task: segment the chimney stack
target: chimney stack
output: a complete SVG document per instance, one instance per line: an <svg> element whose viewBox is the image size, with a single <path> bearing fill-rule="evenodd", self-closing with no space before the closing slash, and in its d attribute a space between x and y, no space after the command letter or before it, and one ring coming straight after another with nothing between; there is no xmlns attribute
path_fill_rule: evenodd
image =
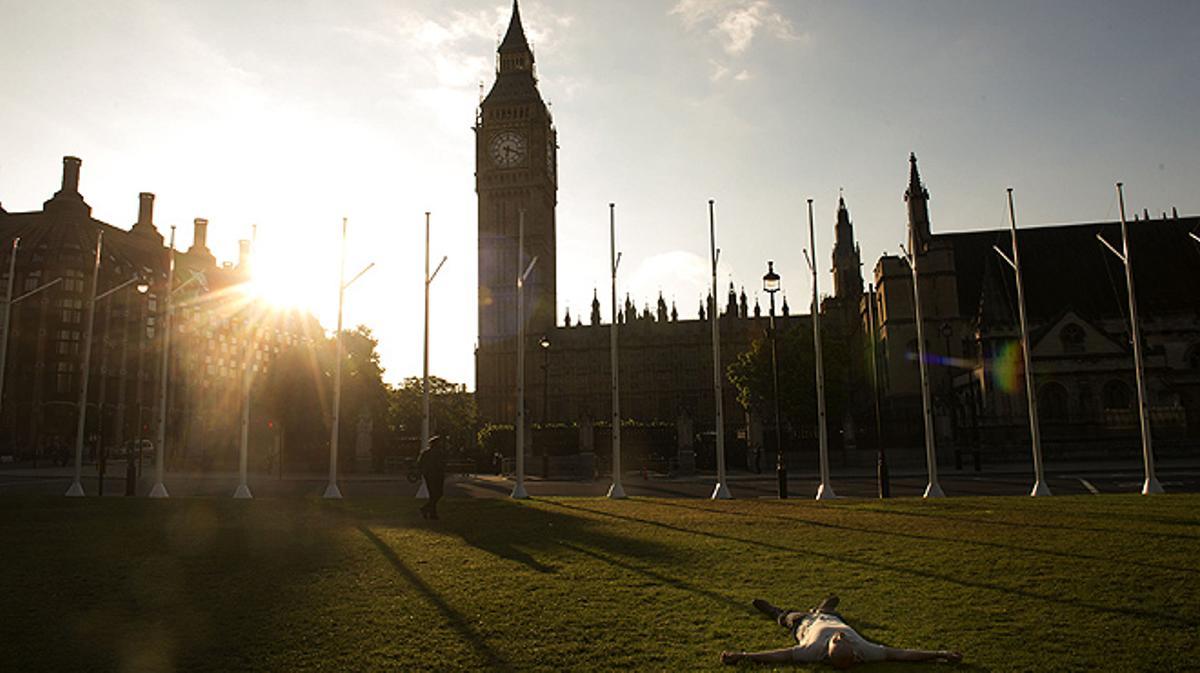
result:
<svg viewBox="0 0 1200 673"><path fill-rule="evenodd" d="M152 193L143 192L139 194L139 208L137 222L135 226L142 227L148 226L153 228L153 211L155 195Z"/></svg>
<svg viewBox="0 0 1200 673"><path fill-rule="evenodd" d="M201 218L194 218L194 235L192 249L199 250L207 250L206 240L208 223L207 219Z"/></svg>
<svg viewBox="0 0 1200 673"><path fill-rule="evenodd" d="M63 161L62 186L61 192L65 194L77 194L78 192L81 161L78 157L70 156L64 156Z"/></svg>
<svg viewBox="0 0 1200 673"><path fill-rule="evenodd" d="M251 241L243 239L238 241L239 249L238 268L244 272L248 272L251 259Z"/></svg>

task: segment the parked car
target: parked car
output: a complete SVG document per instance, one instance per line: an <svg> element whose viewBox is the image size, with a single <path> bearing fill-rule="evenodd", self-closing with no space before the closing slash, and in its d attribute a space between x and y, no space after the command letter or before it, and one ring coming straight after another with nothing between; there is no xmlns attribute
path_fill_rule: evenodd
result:
<svg viewBox="0 0 1200 673"><path fill-rule="evenodd" d="M147 439L141 440L131 440L127 441L121 446L116 449L110 454L110 458L122 458L129 457L136 458L138 455L138 446L140 441L142 459L154 458L154 447L153 442Z"/></svg>

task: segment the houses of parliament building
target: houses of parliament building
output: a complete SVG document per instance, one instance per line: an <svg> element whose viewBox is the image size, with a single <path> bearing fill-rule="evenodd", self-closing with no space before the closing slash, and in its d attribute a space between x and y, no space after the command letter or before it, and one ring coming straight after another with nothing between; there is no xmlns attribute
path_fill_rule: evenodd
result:
<svg viewBox="0 0 1200 673"><path fill-rule="evenodd" d="M601 325L599 299L594 297L589 318L556 317L556 256L557 128L538 90L534 58L515 2L509 26L499 46L495 83L479 106L475 128L479 295L476 394L481 422L512 423L516 415L517 319L526 321L527 389L545 394L544 411L535 395L525 396L532 421L590 424L611 414L609 326ZM939 459L948 462L956 449L972 449L997 459L1027 459L1029 438L1020 357L1014 277L992 248L1012 248L1007 229L935 234L930 224L929 195L914 156L909 156L908 186L902 194L913 252L917 256ZM1030 324L1033 364L1048 458L1087 455L1136 456L1137 426L1132 352L1121 264L1098 245L1096 234L1120 241L1118 222L1036 227L1020 232ZM840 201L834 223L833 294L821 300L823 329L834 331L850 345L850 414L829 422L843 459L853 459L852 445L873 452L873 399L877 383L884 439L895 448L920 446L922 433L912 275L903 258L885 255L874 263L872 283L864 289L859 251L847 205ZM645 421L693 420L697 432L714 429L711 313L718 311L723 371L765 331L766 317L731 286L727 296L697 307L669 307L662 298L640 309L628 296L618 314L621 417ZM1160 452L1193 452L1200 426L1200 248L1187 235L1200 229L1200 218L1180 216L1173 211L1153 218L1148 210L1129 223L1135 283L1144 312L1141 327L1148 345L1149 406ZM737 413L736 393L726 376L723 391L730 445L753 449L762 436L761 420ZM520 272L519 259L539 258L525 286L526 315L518 317L515 280ZM810 316L791 314L784 304L781 330L810 325ZM525 250L518 255L518 225L523 210Z"/></svg>

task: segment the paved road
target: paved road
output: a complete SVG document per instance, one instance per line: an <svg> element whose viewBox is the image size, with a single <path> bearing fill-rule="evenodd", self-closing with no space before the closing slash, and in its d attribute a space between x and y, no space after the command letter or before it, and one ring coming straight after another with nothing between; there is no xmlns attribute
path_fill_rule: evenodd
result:
<svg viewBox="0 0 1200 673"><path fill-rule="evenodd" d="M1048 470L1047 483L1055 495L1081 495L1101 493L1137 493L1143 480L1140 466L1132 465L1077 465ZM1031 487L1031 476L1014 468L980 472L943 470L940 482L947 496L984 495L1027 495ZM713 490L715 476L707 473L681 479L652 474L648 479L633 471L624 476L623 484L629 496L696 498L707 498ZM72 480L71 468L11 469L0 469L0 496L24 494L59 495L65 493ZM327 482L323 474L287 475L282 480L272 476L252 475L248 484L256 497L283 497L320 496ZM236 474L167 474L166 485L173 496L231 497L237 483ZM349 475L339 482L344 496L412 496L418 487L395 475ZM507 497L512 491L511 479L492 475L452 475L447 482L447 497ZM525 483L530 496L602 497L610 486L607 477L590 482L539 479L531 476ZM1200 492L1200 462L1159 465L1158 478L1168 492ZM728 485L735 498L776 498L775 474L732 473ZM834 474L832 482L835 493L842 497L873 498L878 493L874 476L860 471L849 475ZM923 471L900 471L891 478L893 497L920 497L927 483ZM795 498L813 498L819 482L814 474L794 474L789 480L789 494ZM106 496L124 495L124 465L119 462L111 468L103 490ZM92 467L85 466L83 484L88 495L98 495L98 480ZM139 496L147 493L150 486L149 469L137 487Z"/></svg>

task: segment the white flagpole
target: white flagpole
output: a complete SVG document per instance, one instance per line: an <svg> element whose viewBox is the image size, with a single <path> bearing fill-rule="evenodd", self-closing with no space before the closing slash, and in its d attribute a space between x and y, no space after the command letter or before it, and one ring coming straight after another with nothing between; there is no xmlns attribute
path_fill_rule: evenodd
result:
<svg viewBox="0 0 1200 673"><path fill-rule="evenodd" d="M612 394L612 483L607 495L611 499L622 499L626 497L621 480L621 458L620 435L618 334L617 305L617 273L620 257L615 248L615 204L610 202L610 250L611 276L611 318L610 341Z"/></svg>
<svg viewBox="0 0 1200 673"><path fill-rule="evenodd" d="M1037 412L1036 390L1023 287L1023 278L1019 255L1019 250L1012 194L1012 188L1007 188L1007 195L1010 217L1013 259L1009 260L997 248L997 252L1013 267L1015 273L1024 363L1028 410L1030 422L1031 441L1035 475L1035 483L1030 494L1035 497L1052 495L1045 480L1040 437L1040 427Z"/></svg>
<svg viewBox="0 0 1200 673"><path fill-rule="evenodd" d="M85 495L81 482L82 455L85 429L87 393L89 381L90 355L92 339L99 270L101 264L103 231L98 231L90 299L88 305L87 324L82 354L81 375L81 388L78 407L76 440L75 445L74 480L65 495L72 497L81 497Z"/></svg>
<svg viewBox="0 0 1200 673"><path fill-rule="evenodd" d="M163 338L160 377L159 415L157 433L157 443L155 454L155 483L148 495L151 498L163 498L170 497L164 482L164 464L166 448L167 406L168 397L169 357L171 338L171 321L173 309L172 295L174 290L173 283L175 264L175 239L176 227L172 225L169 243L167 281L162 297L164 318L161 327Z"/></svg>
<svg viewBox="0 0 1200 673"><path fill-rule="evenodd" d="M929 480L923 498L945 497L938 479L938 471L936 459L934 431L931 407L923 323L920 298L918 264L914 238L914 251L903 250L911 270L914 300L914 307L922 399L925 442L928 476Z"/></svg>
<svg viewBox="0 0 1200 673"><path fill-rule="evenodd" d="M525 487L525 412L524 408L525 350L525 332L524 283L537 260L536 257L531 261L527 269L522 269L524 262L524 209L519 210L518 271L524 271L516 280L517 294L517 377L516 394L517 398L516 421L516 445L515 449L516 481L511 497L515 499L524 499L529 497Z"/></svg>
<svg viewBox="0 0 1200 673"><path fill-rule="evenodd" d="M724 429L722 387L721 383L722 373L721 369L719 324L715 310L709 317L712 329L713 362L715 413L717 473L717 482L711 495L711 499L732 499L726 480L725 442ZM710 249L712 265L712 296L717 297L717 267L720 251L715 245L715 232L714 201L709 199L710 233Z"/></svg>
<svg viewBox="0 0 1200 673"><path fill-rule="evenodd" d="M250 419L251 351L251 340L253 328L243 321L243 347L242 406L241 431L239 457L239 484L233 496L236 499L251 499L252 495L248 485L247 477L248 467L248 442Z"/></svg>
<svg viewBox="0 0 1200 673"><path fill-rule="evenodd" d="M342 339L344 294L346 288L344 281L347 220L343 217L342 228L338 285L338 313L335 337L335 370L330 448L330 459L328 485L322 497L329 499L341 499L342 495L337 483L337 469L339 434L343 345Z"/></svg>
<svg viewBox="0 0 1200 673"><path fill-rule="evenodd" d="M813 212L813 199L807 199L809 222L810 246L812 258L809 262L812 279L812 315L814 338L816 380L818 411L818 424L820 483L815 499L820 500L837 497L833 490L830 480L824 387L823 363L820 322L820 312Z"/></svg>
<svg viewBox="0 0 1200 673"><path fill-rule="evenodd" d="M1138 396L1140 429L1142 440L1145 479L1141 493L1145 495L1160 494L1165 491L1156 477L1151 430L1148 413L1148 402L1146 393L1144 355L1138 314L1127 223L1123 195L1123 183L1116 183L1120 205L1121 226L1123 249L1122 261L1124 262L1127 285L1132 337L1135 360L1135 372Z"/></svg>

